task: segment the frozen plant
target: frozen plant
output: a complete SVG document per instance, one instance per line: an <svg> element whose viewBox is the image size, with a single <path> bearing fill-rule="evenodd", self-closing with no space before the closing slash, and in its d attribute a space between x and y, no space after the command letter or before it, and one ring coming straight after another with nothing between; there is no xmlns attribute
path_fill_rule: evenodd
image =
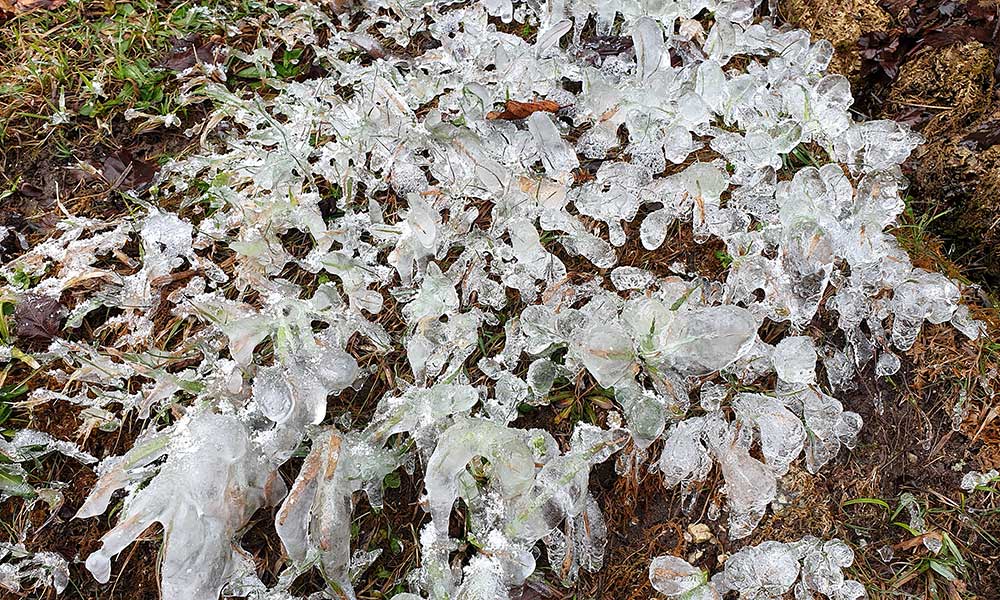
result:
<svg viewBox="0 0 1000 600"><path fill-rule="evenodd" d="M3 460L0 464L0 502L14 496L33 499L40 493L28 481L28 474L22 463L33 461L53 452L57 452L63 455L74 459L85 465L90 465L98 461L95 457L81 449L74 443L56 439L46 433L29 429L22 429L17 431L9 442L0 434L0 456Z"/></svg>
<svg viewBox="0 0 1000 600"><path fill-rule="evenodd" d="M669 555L655 558L650 565L650 580L654 588L668 597L703 600L717 599L730 592L735 592L743 600L775 600L793 592L795 598L828 598L832 600L855 600L866 596L864 586L859 582L844 578L843 570L853 564L854 554L848 546L838 539L823 541L811 536L807 536L795 542L785 543L770 541L738 551L728 558L722 571L709 578L706 572L691 565L683 559Z"/></svg>
<svg viewBox="0 0 1000 600"><path fill-rule="evenodd" d="M280 478L273 478L260 453L253 451L246 426L232 417L205 412L184 419L158 436L140 443L129 454L101 462L101 479L76 516L82 518L99 515L105 511L114 492L128 485L132 490L118 524L101 538L102 546L86 559L86 567L100 583L110 579L111 559L132 542L155 521L164 527L163 576L162 598L169 600L217 597L222 588L235 572L241 558L235 537L257 509L267 503L274 503L285 493ZM136 490L135 485L151 472L153 461L165 455L166 460L145 487Z"/></svg>
<svg viewBox="0 0 1000 600"><path fill-rule="evenodd" d="M69 567L65 558L55 552L28 552L23 545L0 542L0 587L19 595L27 591L34 591L44 587L51 587L57 594L61 594L69 584Z"/></svg>
<svg viewBox="0 0 1000 600"><path fill-rule="evenodd" d="M963 475L960 485L961 489L970 493L980 487L984 487L1000 479L1000 473L996 469L992 469L984 473L975 471L971 471Z"/></svg>
<svg viewBox="0 0 1000 600"><path fill-rule="evenodd" d="M385 474L420 463L429 522L420 533L421 565L409 580L412 591L431 598L502 598L530 577L541 546L565 583L600 566L607 527L587 486L592 468L628 446L620 470L652 462L668 484L692 493L717 469L732 539L749 536L776 496L779 481L799 458L815 473L856 441L862 419L837 399L872 364L878 377L896 374L924 324L946 322L973 339L984 329L961 304L962 285L914 266L890 231L905 207L901 165L922 139L902 123L857 120L847 79L827 72L834 46L756 15L758 0L383 2L312 2L267 17L258 49L232 52L264 76L259 89L230 89L222 66L200 66L180 75L185 102L205 102L212 114L189 133L201 135L202 150L163 166L153 192L134 199L141 212L104 221L67 215L55 234L1 268L8 281L32 280L39 296L75 298L64 327L76 331L103 306L113 314L98 332L108 344L57 339L36 358L52 377L30 401L68 401L84 409L88 427L112 428L134 414L146 429L122 457L102 457L99 481L78 516L103 515L117 489L125 492L121 517L86 564L100 581L110 578L111 561L153 521L164 524L163 596L207 600L236 591L264 599L285 598L296 575L318 566L342 596L370 556L353 554L348 540L357 493L379 507ZM849 556L840 545L805 541L738 552L719 580L669 558L653 565L658 588L671 595L709 598L733 588L748 597L817 593L853 599L857 587L837 578ZM551 403L556 394L587 387L618 406L606 429L578 423L566 447L545 430L518 428L519 407ZM268 590L240 549L240 532L267 505L280 505L275 525L291 563L279 584ZM712 243L729 258L723 273L697 273L697 255L673 257L679 230L696 245ZM279 78L272 47L303 48L319 67L289 81ZM457 566L448 527L456 502L464 504L473 554ZM287 496L278 469L308 447L308 455ZM380 392L354 424L345 405L377 388ZM497 27L494 18L538 27L532 41ZM787 156L806 156L810 165L799 169Z"/></svg>
<svg viewBox="0 0 1000 600"><path fill-rule="evenodd" d="M459 419L442 434L426 466L425 482L431 521L421 533L422 564L417 581L430 599L443 599L452 596L470 599L506 598L508 589L521 585L534 570L533 546L541 539L546 545L551 562L564 565L563 578L572 581L580 565L594 571L602 565L604 525L599 508L587 489L590 468L620 449L627 439L621 430L603 430L587 425L577 425L569 451L561 455L553 438L545 431L513 429L484 419ZM461 497L469 514L470 532L481 552L459 573L449 565L448 553L457 543L446 536L453 505ZM473 463L487 480L481 485L467 467Z"/></svg>

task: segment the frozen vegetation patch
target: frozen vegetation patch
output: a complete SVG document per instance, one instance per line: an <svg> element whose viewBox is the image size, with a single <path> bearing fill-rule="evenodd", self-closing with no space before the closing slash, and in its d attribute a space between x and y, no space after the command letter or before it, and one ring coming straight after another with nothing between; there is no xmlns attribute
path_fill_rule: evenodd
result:
<svg viewBox="0 0 1000 600"><path fill-rule="evenodd" d="M167 165L139 214L109 222L68 216L55 236L4 267L5 274L38 279L31 294L55 298L86 283L92 291L67 316L71 331L102 306L114 311L100 330L115 333L107 347L59 338L40 356L55 381L77 386L33 392L33 399L77 403L92 427L114 428L128 412L150 419L131 451L99 461L99 481L76 517L100 516L123 490L124 508L85 565L99 581L108 581L115 557L155 521L164 527L162 590L165 600L211 600L223 594L287 600L293 578L315 566L338 596L353 598L352 580L374 557L351 551L350 524L359 493L380 508L383 478L420 463L429 521L420 532L420 563L399 598L499 600L526 581L543 551L566 585L602 564L607 527L588 485L592 467L614 458L619 474L648 465L660 471L666 484L693 493L717 468L725 500L709 516L725 515L732 540L749 536L775 500L778 481L798 459L813 474L854 444L863 422L839 400L869 363L880 377L895 373L924 323L950 323L973 339L982 328L959 303L961 287L945 276L916 268L887 230L904 208L900 165L922 140L901 123L855 120L847 79L826 73L832 45L757 17L753 0L488 2L362 2L336 16L306 2L270 23L271 41L312 48L326 75L299 81L269 80L269 93L233 92L217 68L185 72L190 101L210 100L215 112L197 131L205 143L202 154ZM712 598L731 590L747 598L819 595L854 600L864 591L842 575L854 558L844 543L807 538L791 544L769 542L736 552L714 578L679 559L661 556L650 568L653 585L670 597ZM519 406L548 404L554 387L586 375L615 399L601 426L581 421L563 446L547 430L516 427ZM723 278L661 272L621 263L628 252L665 252L679 226L701 244L717 239L732 261ZM406 357L368 424L352 424L328 408L331 399L377 375L358 363L358 349ZM274 526L291 563L275 588L264 586L238 539L254 513L277 506ZM460 502L478 553L457 565L448 523ZM156 317L167 314L197 325L177 350L164 350ZM583 34L586 25L631 41L617 52L597 51ZM491 17L537 27L534 42L498 30ZM289 489L277 472L300 448L306 461ZM371 32L404 48L419 35L428 49L404 55L385 51ZM758 336L765 321L789 325L773 346ZM268 47L242 58L276 76ZM481 339L487 329L502 331L500 349L488 356ZM92 458L52 439L40 444L90 463ZM166 197L183 199L177 215L156 207ZM789 156L808 156L808 166L792 167ZM26 452L16 438L4 454ZM130 242L142 250L137 258L124 254ZM25 568L43 574L37 555Z"/></svg>
<svg viewBox="0 0 1000 600"><path fill-rule="evenodd" d="M840 540L823 541L809 535L795 542L785 543L770 541L740 550L727 559L723 570L710 577L708 573L693 566L683 559L669 555L656 557L650 565L650 580L654 588L666 597L687 600L717 600L729 592L735 592L740 599L767 600L785 598L790 593L798 600L825 598L832 600L856 600L865 596L864 586L859 582L845 578L843 570L854 563L854 552Z"/></svg>

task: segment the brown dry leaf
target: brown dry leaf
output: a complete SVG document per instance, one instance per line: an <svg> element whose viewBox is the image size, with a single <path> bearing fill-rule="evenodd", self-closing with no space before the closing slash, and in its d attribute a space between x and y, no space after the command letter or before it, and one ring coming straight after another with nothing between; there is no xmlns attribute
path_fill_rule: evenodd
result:
<svg viewBox="0 0 1000 600"><path fill-rule="evenodd" d="M41 10L52 10L57 9L66 4L66 0L0 0L0 11L9 12L19 14L38 9Z"/></svg>
<svg viewBox="0 0 1000 600"><path fill-rule="evenodd" d="M221 36L213 36L207 40L196 34L173 40L170 52L159 61L159 66L178 72L184 71L198 63L219 64L224 61L221 51Z"/></svg>
<svg viewBox="0 0 1000 600"><path fill-rule="evenodd" d="M893 549L898 551L901 550L905 550L917 547L922 545L925 539L935 539L939 541L941 540L941 534L935 530L924 534L913 537L897 544L893 545Z"/></svg>
<svg viewBox="0 0 1000 600"><path fill-rule="evenodd" d="M486 118L489 120L516 120L523 119L536 112L542 111L552 113L558 112L561 107L555 102L547 100L540 100L532 102L522 102L511 100L505 102L505 111L492 111L487 114Z"/></svg>
<svg viewBox="0 0 1000 600"><path fill-rule="evenodd" d="M13 321L18 337L26 340L46 342L58 336L61 329L61 322L63 311L63 307L59 299L48 296L36 295L27 295L16 304L13 316Z"/></svg>
<svg viewBox="0 0 1000 600"><path fill-rule="evenodd" d="M136 158L127 149L121 149L106 157L103 163L102 174L109 185L126 189L143 189L150 184L156 175L157 169L154 164Z"/></svg>

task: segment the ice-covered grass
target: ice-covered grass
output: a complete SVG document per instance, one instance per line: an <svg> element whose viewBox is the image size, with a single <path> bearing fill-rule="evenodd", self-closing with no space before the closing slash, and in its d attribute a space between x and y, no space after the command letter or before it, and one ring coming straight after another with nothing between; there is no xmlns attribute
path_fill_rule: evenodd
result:
<svg viewBox="0 0 1000 600"><path fill-rule="evenodd" d="M107 581L114 558L154 521L164 525L162 592L165 600L214 599L222 593L278 600L302 570L319 567L334 596L353 598L351 574L371 558L350 549L350 523L359 492L378 508L385 476L420 461L429 521L420 532L421 560L399 598L499 599L526 581L542 551L570 585L581 569L600 569L607 527L588 486L592 466L613 458L620 473L652 463L668 485L689 489L717 468L726 504L713 506L712 519L725 513L731 539L748 537L775 499L778 479L800 458L813 474L853 444L863 422L836 399L872 361L879 376L894 374L925 322L950 323L974 340L982 328L961 304L958 283L915 267L887 230L903 210L901 164L921 140L903 124L857 120L847 79L825 73L833 46L756 17L752 0L483 2L360 2L350 7L303 3L270 23L272 40L313 50L326 75L282 80L267 46L241 58L266 75L267 93L228 88L216 66L198 64L183 74L188 101L210 101L215 111L198 129L205 152L167 165L152 192L132 199L142 210L112 222L66 216L57 235L3 267L11 281L36 280L31 295L58 297L85 284L92 290L67 316L71 331L103 306L116 314L101 327L114 334L104 347L69 335L38 356L57 382L79 382L73 395L41 388L32 395L79 403L106 426L131 413L156 416L128 453L101 460L98 483L76 517L103 515L115 493L125 490L124 509L86 565L99 581ZM714 579L679 558L663 557L650 568L654 586L667 595L708 598L731 589L751 598L777 596L792 588L847 600L864 593L840 573L854 558L843 543L807 538L793 544L770 542L738 552ZM547 404L554 385L586 376L611 392L616 404L601 426L578 422L567 448L544 430L513 427L519 406ZM732 260L723 280L617 265L625 248L666 249L674 226L692 229L695 241L720 240ZM374 375L348 350L357 339L377 352L405 354L404 369L368 423L346 424L327 411L328 400ZM253 515L266 506L277 506L275 529L292 564L276 586L265 587L238 538ZM158 345L158 316L166 312L196 324L195 334L172 353ZM455 565L449 523L456 502L462 502L477 555ZM509 100L548 103L523 119L496 118L495 110ZM277 472L305 444L309 452L290 490ZM496 28L514 16L538 28L533 43ZM484 327L503 328L503 348L487 356L479 338ZM589 35L625 37L621 51L601 52L587 40ZM766 322L787 323L788 333L771 345L757 334ZM402 48L421 35L425 50L402 55L386 50L375 36ZM789 155L807 156L811 165L789 169ZM141 249L138 259L121 260L130 241ZM305 250L287 241L296 231L308 240ZM639 240L629 239L624 224L638 223ZM589 267L569 273L565 258ZM490 383L473 386L473 367ZM184 354L183 370L166 366ZM302 273L321 283L302 286Z"/></svg>

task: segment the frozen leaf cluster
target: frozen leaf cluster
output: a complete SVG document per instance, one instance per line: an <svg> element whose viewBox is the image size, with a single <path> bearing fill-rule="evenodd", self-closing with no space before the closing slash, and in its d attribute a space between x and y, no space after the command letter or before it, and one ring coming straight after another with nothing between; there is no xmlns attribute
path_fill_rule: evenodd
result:
<svg viewBox="0 0 1000 600"><path fill-rule="evenodd" d="M20 594L40 588L51 587L57 594L61 594L69 584L69 568L66 559L54 552L28 552L22 544L0 542L0 587L14 594Z"/></svg>
<svg viewBox="0 0 1000 600"><path fill-rule="evenodd" d="M961 489L968 492L971 492L982 486L986 486L1000 479L1000 473L996 469L992 469L984 473L975 471L971 471L963 475L960 485Z"/></svg>
<svg viewBox="0 0 1000 600"><path fill-rule="evenodd" d="M0 501L16 496L33 500L40 493L28 481L28 472L23 465L29 463L55 452L74 459L85 465L90 465L98 461L95 457L82 450L74 443L56 439L46 433L29 429L22 429L17 431L9 441L0 435Z"/></svg>
<svg viewBox="0 0 1000 600"><path fill-rule="evenodd" d="M668 555L655 558L650 565L650 580L654 589L670 598L683 598L693 600L708 600L719 599L732 591L742 599L764 600L791 597L802 600L820 597L835 600L855 600L866 597L864 586L859 582L844 578L843 570L853 564L854 552L839 539L825 541L809 536L794 542L786 543L770 541L738 551L726 560L724 569L709 578L708 572L693 566L683 559Z"/></svg>

